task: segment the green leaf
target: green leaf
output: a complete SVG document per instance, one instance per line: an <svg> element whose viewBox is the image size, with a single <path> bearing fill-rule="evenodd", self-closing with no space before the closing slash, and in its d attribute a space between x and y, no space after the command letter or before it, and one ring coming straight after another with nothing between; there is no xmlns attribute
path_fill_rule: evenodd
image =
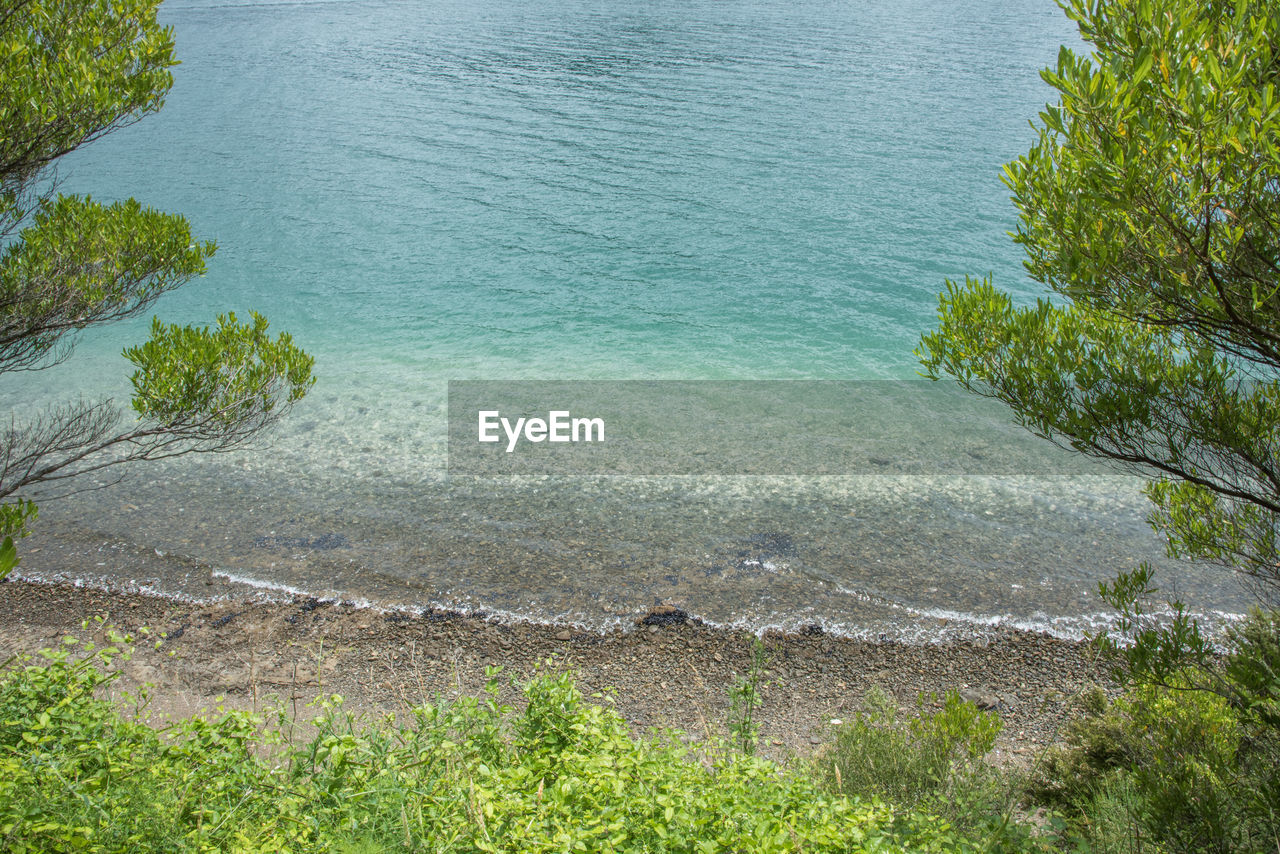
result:
<svg viewBox="0 0 1280 854"><path fill-rule="evenodd" d="M4 580L19 563L19 559L14 541L11 536L6 536L0 546L0 580Z"/></svg>

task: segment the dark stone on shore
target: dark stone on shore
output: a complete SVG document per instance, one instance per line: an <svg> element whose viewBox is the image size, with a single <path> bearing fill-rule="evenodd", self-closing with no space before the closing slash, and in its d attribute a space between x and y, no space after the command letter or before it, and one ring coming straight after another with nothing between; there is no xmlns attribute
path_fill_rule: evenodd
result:
<svg viewBox="0 0 1280 854"><path fill-rule="evenodd" d="M988 691L965 688L958 691L960 698L973 704L982 711L995 711L1000 710L1006 706L1003 700L997 695Z"/></svg>
<svg viewBox="0 0 1280 854"><path fill-rule="evenodd" d="M651 626L662 626L683 625L687 623L700 624L696 619L692 618L684 611L674 606L668 605L660 605L655 607L640 621L640 625Z"/></svg>
<svg viewBox="0 0 1280 854"><path fill-rule="evenodd" d="M432 609L423 612L422 619L432 623L444 623L453 622L466 619L465 615L453 610Z"/></svg>

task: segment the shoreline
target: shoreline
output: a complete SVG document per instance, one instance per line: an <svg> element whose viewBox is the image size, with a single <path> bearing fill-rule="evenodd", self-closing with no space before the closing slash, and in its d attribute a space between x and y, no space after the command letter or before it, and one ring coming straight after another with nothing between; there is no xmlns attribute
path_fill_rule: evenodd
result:
<svg viewBox="0 0 1280 854"><path fill-rule="evenodd" d="M313 583L300 586L242 575L178 551L162 551L115 535L104 540L99 532L82 535L41 531L24 545L24 565L11 578L38 585L67 586L125 596L153 596L191 605L243 602L282 606L292 601L316 600L326 605L353 606L379 613L415 616L425 610L511 624L529 624L606 634L628 631L647 614L647 608L608 607L603 619L580 612L543 616L486 605L473 608L464 603L445 601L405 604L402 597L369 598ZM988 642L1006 634L1043 635L1069 643L1082 642L1088 633L1108 628L1112 616L1102 611L1063 616L972 613L928 606L914 606L875 595L845 591L836 583L833 587L855 600L868 602L878 613L855 615L811 613L807 619L795 618L769 622L717 621L689 605L687 591L647 591L642 600L667 603L691 612L691 618L716 630L731 633L794 633L815 631L862 642L916 644ZM85 571L92 562L105 569Z"/></svg>
<svg viewBox="0 0 1280 854"><path fill-rule="evenodd" d="M351 710L373 714L402 711L428 700L481 693L487 666L504 668L498 680L502 701L520 705L512 679L524 681L543 667L572 667L584 694L610 691L613 704L637 732L674 727L694 744L725 735L731 685L751 667L753 635L688 622L680 611L657 609L632 631L599 634L556 625L498 622L453 612L389 613L302 597L281 597L282 601L193 603L142 593L111 592L84 586L11 580L0 583L0 660L58 645L64 636L102 640L106 624L136 635L145 626L152 634L138 639L132 660L122 664L121 690L151 685L150 717L182 717L221 706L246 709L284 708L306 719L313 713L304 705L320 695L342 694ZM775 758L807 755L832 739L834 722L856 715L863 692L875 685L891 693L904 711L913 709L918 695L955 690L999 712L1004 725L993 760L1024 765L1056 737L1081 687L1107 682L1089 644L1003 628L991 639L914 645L893 641L856 640L829 635L816 628L799 634L766 633L762 639L767 655L761 690L759 753Z"/></svg>

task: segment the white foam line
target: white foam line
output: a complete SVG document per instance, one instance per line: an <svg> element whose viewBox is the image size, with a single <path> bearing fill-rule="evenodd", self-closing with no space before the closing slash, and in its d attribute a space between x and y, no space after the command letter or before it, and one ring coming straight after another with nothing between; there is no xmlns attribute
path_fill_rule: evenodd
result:
<svg viewBox="0 0 1280 854"><path fill-rule="evenodd" d="M872 602L916 619L909 625L887 621L853 626L816 615L789 615L716 621L690 613L688 617L715 631L745 631L762 638L767 632L794 633L815 625L831 636L858 640L932 644L965 639L993 639L995 630L1004 629L1048 635L1066 641L1086 640L1086 631L1113 628L1117 615L1105 612L1061 617L978 614L939 608L917 608L873 594L836 586L837 591L863 602ZM382 614L401 613L417 616L432 610L497 623L560 627L603 636L612 631L633 632L642 622L644 613L615 616L606 620L592 620L567 612L546 616L476 604L467 597L462 601L438 598L421 605L379 605L367 599L318 594L292 585L249 577L224 570L214 570L210 576L253 591L252 600L264 603L278 603L296 599L311 599L328 604L338 604ZM192 604L205 604L232 601L245 595L229 593L201 596L165 591L153 583L125 582L105 576L49 576L14 572L13 578L34 583L62 584L111 592L133 593ZM1222 622L1238 622L1247 615L1216 610L1205 613ZM924 625L924 620L947 620L948 626ZM1171 616L1173 612L1166 607L1152 616Z"/></svg>
<svg viewBox="0 0 1280 854"><path fill-rule="evenodd" d="M165 591L151 584L133 582L121 584L120 580L103 576L85 576L79 575L72 577L57 575L48 577L38 574L15 573L10 577L27 583L51 585L56 584L68 585L78 589L92 589L111 593L136 594L171 600L188 604L209 604L228 601L234 598L229 594L219 594L201 597L178 592Z"/></svg>
<svg viewBox="0 0 1280 854"><path fill-rule="evenodd" d="M313 597L312 593L300 588L280 583L256 579L220 570L211 571L211 577L222 579L226 581L260 590L276 592L301 597ZM326 601L320 597L314 597L321 601Z"/></svg>
<svg viewBox="0 0 1280 854"><path fill-rule="evenodd" d="M1041 612L1028 618L1011 615L979 614L940 608L918 608L861 591L853 590L836 585L836 589L841 593L862 601L874 602L890 609L900 611L921 619L945 620L973 627L1006 628L1033 633L1044 633L1063 640L1077 641L1087 639L1087 632L1114 628L1119 616L1116 612L1096 612L1078 615L1051 617ZM1210 610L1199 616L1216 618L1221 621L1234 622L1243 619L1245 615L1217 610ZM1150 613L1156 617L1173 617L1173 610L1165 606Z"/></svg>
<svg viewBox="0 0 1280 854"><path fill-rule="evenodd" d="M490 622L505 623L519 623L550 627L565 627L604 634L602 629L563 614L542 618L535 618L523 613L464 602L441 600L432 600L422 605L379 605L367 599L336 596L319 596L309 591L291 585L252 578L224 571L213 571L213 577L259 590L285 594L292 597L309 598L328 604L341 604L381 614L398 613L418 615L426 611L448 612L471 618L481 618ZM622 618L606 622L606 629L625 624Z"/></svg>
<svg viewBox="0 0 1280 854"><path fill-rule="evenodd" d="M499 623L568 628L603 636L612 630L634 631L644 618L642 613L614 617L601 622L590 623L564 612L546 617L535 617L528 613L479 605L464 601L435 599L421 605L378 605L367 599L321 595L287 584L257 579L223 570L214 570L211 575L226 582L248 588L254 592L252 600L261 603L280 603L296 598L311 599L328 604L340 604L380 614L399 613L418 615L431 610ZM764 622L746 618L724 621L708 619L689 613L690 617L710 629L718 631L745 631L760 637L769 632L794 633L816 624L831 636L870 641L893 640L922 643L938 643L960 633L953 631L941 633L932 627L891 625L853 627L819 617L798 616ZM75 587L153 596L191 604L207 604L235 601L237 594L225 593L203 597L163 591L152 584L126 583L104 576L44 577L14 573L14 578L35 583L65 583ZM936 615L966 625L1000 625L1001 618L989 618L981 624L963 613L939 611ZM864 594L845 591L864 600L877 600L894 609L927 618L933 615ZM1035 624L1016 625L1005 623L1026 631L1044 631Z"/></svg>

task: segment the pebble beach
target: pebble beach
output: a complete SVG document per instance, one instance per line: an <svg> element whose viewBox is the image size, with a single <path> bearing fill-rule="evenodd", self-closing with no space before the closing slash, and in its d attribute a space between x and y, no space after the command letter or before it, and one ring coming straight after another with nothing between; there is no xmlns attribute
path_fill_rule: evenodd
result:
<svg viewBox="0 0 1280 854"><path fill-rule="evenodd" d="M373 715L402 712L422 703L481 693L494 667L503 700L520 707L519 683L546 669L571 668L583 692L615 707L638 732L675 729L686 742L701 743L725 736L730 687L751 668L754 635L708 627L675 608L656 608L631 628L601 634L563 626L500 622L483 616L433 610L388 612L302 597L278 601L186 602L138 593L110 592L72 585L10 580L0 584L0 660L58 645L64 637L104 640L108 626L140 639L113 691L151 686L147 712L153 719L207 712L218 706L258 710L283 709L305 719L315 698L340 693L350 709ZM1004 725L993 760L1027 765L1058 736L1076 695L1087 686L1106 683L1105 669L1087 643L1004 629L989 638L921 644L857 640L826 635L815 626L803 632L763 634L765 657L759 712L761 753L781 759L812 754L832 739L836 726L859 710L863 695L874 686L890 693L905 711L914 707L919 697L954 691L1000 714Z"/></svg>

